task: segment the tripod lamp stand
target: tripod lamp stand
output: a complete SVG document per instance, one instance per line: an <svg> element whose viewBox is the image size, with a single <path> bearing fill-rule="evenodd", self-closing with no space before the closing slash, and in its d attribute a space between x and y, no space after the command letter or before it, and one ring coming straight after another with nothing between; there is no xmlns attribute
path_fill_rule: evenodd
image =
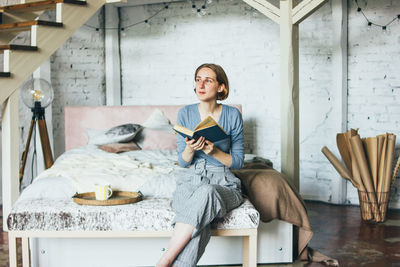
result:
<svg viewBox="0 0 400 267"><path fill-rule="evenodd" d="M31 109L32 113L32 119L31 121L27 139L25 149L22 155L20 171L19 172L19 184L21 185L24 173L25 166L32 136L37 122L39 131L45 166L46 169L50 168L53 164L53 158L51 150L47 128L45 118L45 108L50 105L53 100L54 96L53 90L50 84L45 79L35 78L29 80L22 85L21 92L22 100L27 107Z"/></svg>

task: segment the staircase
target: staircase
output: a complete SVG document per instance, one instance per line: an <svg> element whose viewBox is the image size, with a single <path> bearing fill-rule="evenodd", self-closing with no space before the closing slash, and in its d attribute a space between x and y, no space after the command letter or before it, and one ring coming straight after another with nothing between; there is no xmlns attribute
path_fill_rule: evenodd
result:
<svg viewBox="0 0 400 267"><path fill-rule="evenodd" d="M4 102L13 92L17 90L26 79L69 38L101 7L106 3L123 2L127 0L88 0L84 1L76 0L48 0L0 7L0 51L3 55L3 69L0 73L0 104ZM13 38L23 31L30 31L31 35L31 45L18 45L10 44ZM45 10L56 10L56 21L49 21L39 20L38 18Z"/></svg>

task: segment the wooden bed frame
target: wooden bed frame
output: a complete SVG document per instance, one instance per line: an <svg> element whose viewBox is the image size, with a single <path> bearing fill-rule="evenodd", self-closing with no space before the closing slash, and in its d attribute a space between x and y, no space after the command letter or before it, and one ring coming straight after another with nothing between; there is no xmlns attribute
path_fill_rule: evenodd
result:
<svg viewBox="0 0 400 267"><path fill-rule="evenodd" d="M31 261L29 240L32 238L144 238L155 238L170 237L173 233L170 231L9 231L8 235L9 241L9 251L10 267L17 267L17 238L21 238L23 267L27 267L31 266ZM242 237L243 254L242 255L243 266L250 267L257 267L257 228L253 229L234 229L212 230L212 236L217 236Z"/></svg>

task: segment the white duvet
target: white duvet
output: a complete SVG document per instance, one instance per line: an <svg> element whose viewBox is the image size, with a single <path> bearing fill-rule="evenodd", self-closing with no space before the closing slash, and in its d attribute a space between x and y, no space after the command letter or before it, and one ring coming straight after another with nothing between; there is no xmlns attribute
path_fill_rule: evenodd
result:
<svg viewBox="0 0 400 267"><path fill-rule="evenodd" d="M38 175L30 185L21 194L20 199L33 198L71 198L75 193L90 192L94 191L95 184L100 183L109 183L114 190L133 191L141 191L145 196L162 197L171 197L175 187L176 176L184 174L186 170L177 165L177 151L153 150L143 150L127 152L119 154L108 153L101 150L94 146L89 145L83 148L75 149L67 152L58 158L52 167Z"/></svg>
<svg viewBox="0 0 400 267"><path fill-rule="evenodd" d="M158 175L171 173L173 168L166 166L158 166L148 162L141 162L126 155L116 155L110 156L86 154L72 154L51 168L45 171L38 176L35 180L52 177L63 177L69 180L78 193L94 191L95 184L110 184L114 190L129 191L136 191L148 180Z"/></svg>

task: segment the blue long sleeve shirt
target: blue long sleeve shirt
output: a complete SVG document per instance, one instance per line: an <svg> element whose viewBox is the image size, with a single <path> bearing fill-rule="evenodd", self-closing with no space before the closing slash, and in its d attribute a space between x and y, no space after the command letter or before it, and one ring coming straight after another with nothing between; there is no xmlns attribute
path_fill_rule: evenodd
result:
<svg viewBox="0 0 400 267"><path fill-rule="evenodd" d="M243 123L242 117L240 111L234 107L226 105L222 105L222 111L218 123L225 131L229 137L229 138L215 142L214 145L222 151L228 153L232 156L232 165L227 167L233 169L240 169L243 167L244 157L244 146ZM178 124L192 130L201 122L200 114L198 108L198 104L191 104L193 105L188 105L180 109L178 113L177 124ZM200 159L205 159L207 163L217 166L225 166L213 157L206 154L202 151L195 151L193 158L191 162L186 162L182 157L182 153L186 146L185 138L178 134L177 136L178 162L181 167L187 167L191 164L193 164Z"/></svg>

